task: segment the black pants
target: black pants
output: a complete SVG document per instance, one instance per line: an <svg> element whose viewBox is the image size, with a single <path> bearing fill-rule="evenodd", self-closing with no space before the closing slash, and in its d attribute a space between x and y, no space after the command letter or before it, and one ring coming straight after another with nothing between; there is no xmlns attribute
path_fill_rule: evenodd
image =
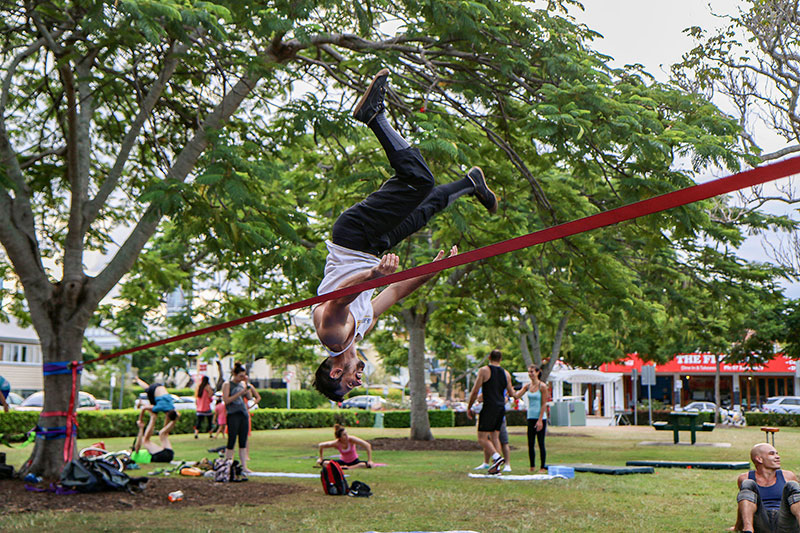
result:
<svg viewBox="0 0 800 533"><path fill-rule="evenodd" d="M249 418L248 414L237 412L227 414L227 420L228 436L227 449L233 450L238 436L239 444L239 448L246 448L249 429Z"/></svg>
<svg viewBox="0 0 800 533"><path fill-rule="evenodd" d="M207 428L209 432L212 430L212 425L213 413L214 412L210 411L205 413L197 412L196 415L196 419L194 429L199 432L203 432L202 427L204 420L207 424Z"/></svg>
<svg viewBox="0 0 800 533"><path fill-rule="evenodd" d="M377 256L390 249L405 238L425 226L430 219L449 204L451 195L465 188L464 183L456 182L436 187L433 176L417 148L410 148L394 152L388 156L390 164L397 174L384 183L382 187L360 202L352 206L338 217L332 228L332 241L339 246L372 254Z"/></svg>
<svg viewBox="0 0 800 533"><path fill-rule="evenodd" d="M537 419L527 419L528 426L527 429L527 436L529 456L530 467L535 468L536 458L535 445L537 440L540 454L541 468L545 468L546 462L545 435L546 433L547 419L542 420L542 429L536 432L536 427Z"/></svg>

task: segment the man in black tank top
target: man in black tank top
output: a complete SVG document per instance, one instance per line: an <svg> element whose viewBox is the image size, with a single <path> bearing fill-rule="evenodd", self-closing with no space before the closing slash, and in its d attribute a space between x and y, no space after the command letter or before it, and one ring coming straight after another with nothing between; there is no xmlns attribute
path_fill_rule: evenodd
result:
<svg viewBox="0 0 800 533"><path fill-rule="evenodd" d="M489 354L489 364L479 369L477 379L470 395L467 410L468 417L473 418L471 409L481 389L484 401L480 414L478 426L478 440L485 452L491 457L492 463L489 469L488 474L498 474L504 462L503 456L498 451L502 449L499 440L499 434L505 414L505 405L504 392L508 391L509 396L513 396L515 392L511 383L511 375L499 365L503 354L496 349Z"/></svg>
<svg viewBox="0 0 800 533"><path fill-rule="evenodd" d="M780 469L780 457L774 447L766 443L760 443L752 447L750 457L756 469L738 476L739 492L737 498L738 513L734 530L755 533L800 533L800 485L794 472Z"/></svg>

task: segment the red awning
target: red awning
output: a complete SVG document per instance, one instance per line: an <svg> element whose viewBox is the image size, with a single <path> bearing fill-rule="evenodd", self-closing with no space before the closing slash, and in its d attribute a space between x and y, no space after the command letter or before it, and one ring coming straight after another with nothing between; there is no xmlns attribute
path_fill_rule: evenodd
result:
<svg viewBox="0 0 800 533"><path fill-rule="evenodd" d="M656 366L656 373L686 374L703 373L714 373L716 369L715 355L708 353L692 353L690 354L680 354L667 363ZM732 364L722 363L721 368L721 373L753 373L786 374L794 375L796 362L780 354L764 365L757 365L750 368L743 364ZM601 372L618 372L630 374L633 368L640 370L644 363L637 354L629 354L627 358L613 363L606 363L600 366Z"/></svg>

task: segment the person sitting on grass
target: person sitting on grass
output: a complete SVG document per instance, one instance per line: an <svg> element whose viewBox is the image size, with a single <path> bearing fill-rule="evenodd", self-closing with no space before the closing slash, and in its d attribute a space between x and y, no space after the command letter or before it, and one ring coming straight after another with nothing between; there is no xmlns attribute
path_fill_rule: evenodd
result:
<svg viewBox="0 0 800 533"><path fill-rule="evenodd" d="M349 435L343 425L335 424L334 428L335 440L319 443L319 457L317 460L317 465L323 465L326 461L323 456L324 449L329 448L335 448L339 450L340 454L340 459L333 459L344 469L350 469L364 467L371 468L375 465L372 461L372 447L370 443L357 437ZM367 462L359 459L356 447L358 445L367 450Z"/></svg>
<svg viewBox="0 0 800 533"><path fill-rule="evenodd" d="M800 533L800 485L795 474L790 471L781 469L779 454L774 447L766 443L758 443L751 448L750 456L755 469L740 475L738 479L739 492L737 496L737 520L733 530L754 533Z"/></svg>
<svg viewBox="0 0 800 533"><path fill-rule="evenodd" d="M160 445L155 443L150 440L153 434L156 416L151 412L149 420L146 428L143 419L143 415L147 409L142 409L137 420L138 432L134 445L133 455L132 456L136 462L147 463L170 463L174 457L174 452L168 438L169 434L175 423L175 418L170 419L169 413L166 415L168 420L164 427L159 433Z"/></svg>

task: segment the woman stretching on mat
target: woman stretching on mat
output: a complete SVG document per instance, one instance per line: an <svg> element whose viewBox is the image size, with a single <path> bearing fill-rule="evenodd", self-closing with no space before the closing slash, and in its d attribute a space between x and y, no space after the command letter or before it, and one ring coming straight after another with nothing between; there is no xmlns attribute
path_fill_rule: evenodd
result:
<svg viewBox="0 0 800 533"><path fill-rule="evenodd" d="M247 445L249 426L249 415L245 401L251 399L254 387L249 383L246 369L241 363L235 362L231 379L222 385L222 397L226 407L228 435L228 440L224 459L232 459L234 454L234 446L238 436L239 446L239 459L243 471L247 473Z"/></svg>
<svg viewBox="0 0 800 533"><path fill-rule="evenodd" d="M325 460L323 456L324 449L329 448L335 448L339 450L340 454L340 459L333 459L345 469L349 469L363 467L371 468L375 465L372 461L372 447L369 442L354 436L349 436L344 426L337 424L334 427L335 440L323 442L318 445L319 449L319 457L317 461L318 466L324 464ZM356 445L366 449L368 458L367 461L359 460Z"/></svg>
<svg viewBox="0 0 800 533"><path fill-rule="evenodd" d="M524 385L514 397L519 400L523 395L527 393L527 433L530 467L530 472L534 472L536 460L535 444L538 440L540 455L540 472L546 472L546 460L545 437L547 422L545 410L548 397L548 389L547 384L540 380L542 372L538 366L532 365L527 368L530 382Z"/></svg>

